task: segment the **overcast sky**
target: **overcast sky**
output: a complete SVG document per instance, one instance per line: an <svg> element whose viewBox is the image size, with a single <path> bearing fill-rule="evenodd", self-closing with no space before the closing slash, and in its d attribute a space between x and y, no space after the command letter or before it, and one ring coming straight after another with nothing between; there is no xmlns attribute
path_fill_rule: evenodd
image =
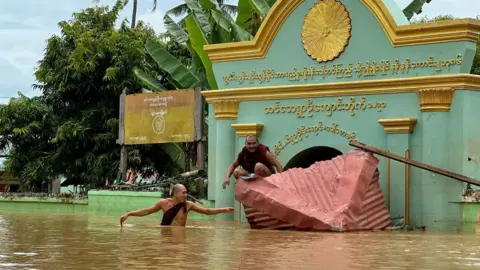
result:
<svg viewBox="0 0 480 270"><path fill-rule="evenodd" d="M95 4L92 0L15 0L11 1L1 0L0 6L0 103L9 102L5 97L13 97L19 91L29 96L38 95L38 91L33 92L31 86L34 82L33 72L38 60L41 59L46 40L52 35L59 32L57 23L62 20L69 20L72 14ZM457 17L476 17L478 10L480 14L480 0L433 0L430 4L425 5L422 15L431 17L441 14L451 14ZM182 0L158 0L158 7L155 13L151 12L151 0L139 0L138 19L150 23L157 32L164 32L162 20L165 11L185 1ZM126 17L130 18L132 8L130 4L120 15L122 19ZM394 0L401 8L412 0ZM100 0L100 3L111 5L115 0ZM236 4L238 0L231 0L230 3Z"/></svg>

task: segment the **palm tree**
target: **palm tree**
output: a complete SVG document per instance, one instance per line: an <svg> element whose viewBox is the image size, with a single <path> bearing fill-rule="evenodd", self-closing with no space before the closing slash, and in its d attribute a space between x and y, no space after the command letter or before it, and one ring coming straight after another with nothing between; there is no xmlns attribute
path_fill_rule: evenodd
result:
<svg viewBox="0 0 480 270"><path fill-rule="evenodd" d="M136 22L137 9L138 5L138 0L133 0L133 7L131 23L131 28L135 28ZM152 12L154 12L156 10L157 6L157 0L151 0L153 1L152 6ZM119 1L123 1L123 5L126 6L129 2L129 0L117 0ZM101 0L92 0L97 3Z"/></svg>

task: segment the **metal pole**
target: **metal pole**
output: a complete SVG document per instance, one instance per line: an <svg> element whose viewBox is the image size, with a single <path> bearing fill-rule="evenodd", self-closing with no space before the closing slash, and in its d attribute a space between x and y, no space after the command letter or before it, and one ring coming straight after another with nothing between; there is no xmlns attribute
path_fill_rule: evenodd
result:
<svg viewBox="0 0 480 270"><path fill-rule="evenodd" d="M127 88L125 88L120 96L119 105L119 131L117 143L121 145L120 158L119 170L121 174L121 178L124 182L126 179L127 165L127 161L128 157L127 146L123 143L125 143L125 102L126 98Z"/></svg>
<svg viewBox="0 0 480 270"><path fill-rule="evenodd" d="M408 159L404 157L391 153L382 150L359 142L354 140L349 143L350 145L369 152L375 153L382 156L416 167L422 169L445 176L451 178L455 179L459 181L472 184L480 187L480 181L466 176L455 173L439 168ZM443 152L439 154L444 154Z"/></svg>
<svg viewBox="0 0 480 270"><path fill-rule="evenodd" d="M205 157L204 134L204 123L205 119L204 112L204 100L201 94L202 87L201 85L195 88L195 112L194 116L195 134L195 141L197 144L196 149L197 159L196 157L197 162L196 166L198 170L203 170L205 167ZM205 198L203 181L199 181L199 195L201 199Z"/></svg>

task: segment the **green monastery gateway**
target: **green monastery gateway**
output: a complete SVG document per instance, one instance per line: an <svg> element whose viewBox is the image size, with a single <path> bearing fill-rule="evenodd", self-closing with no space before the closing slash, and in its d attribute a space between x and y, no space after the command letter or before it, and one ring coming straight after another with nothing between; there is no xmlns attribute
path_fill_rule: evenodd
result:
<svg viewBox="0 0 480 270"><path fill-rule="evenodd" d="M209 131L209 200L215 201L215 207L238 206L234 198L234 184L223 190L221 186L228 167L243 146L246 133L259 134L260 142L267 145L285 167L304 167L316 161L328 159L354 149L347 144L353 139L425 163L474 178L480 177L480 125L475 124L480 116L480 76L469 74L475 54L480 24L477 20L468 19L411 25L392 0L278 0L266 17L260 30L253 41L206 46L220 90L202 92L210 107ZM409 225L422 226L432 229L457 229L465 218L462 196L465 187L464 183L378 156L383 195L393 218L404 216ZM238 219L237 214L217 217Z"/></svg>

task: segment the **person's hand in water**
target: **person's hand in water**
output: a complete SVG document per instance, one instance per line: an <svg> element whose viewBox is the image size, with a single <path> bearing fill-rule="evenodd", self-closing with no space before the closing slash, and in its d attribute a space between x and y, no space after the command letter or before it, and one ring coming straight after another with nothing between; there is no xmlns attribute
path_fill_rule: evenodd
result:
<svg viewBox="0 0 480 270"><path fill-rule="evenodd" d="M226 188L228 184L229 186L230 180L229 178L226 178L223 183L222 186L223 189L227 189Z"/></svg>
<svg viewBox="0 0 480 270"><path fill-rule="evenodd" d="M122 215L120 219L120 223L121 227L123 227L123 223L126 221L129 216L129 214L127 213L123 215Z"/></svg>

